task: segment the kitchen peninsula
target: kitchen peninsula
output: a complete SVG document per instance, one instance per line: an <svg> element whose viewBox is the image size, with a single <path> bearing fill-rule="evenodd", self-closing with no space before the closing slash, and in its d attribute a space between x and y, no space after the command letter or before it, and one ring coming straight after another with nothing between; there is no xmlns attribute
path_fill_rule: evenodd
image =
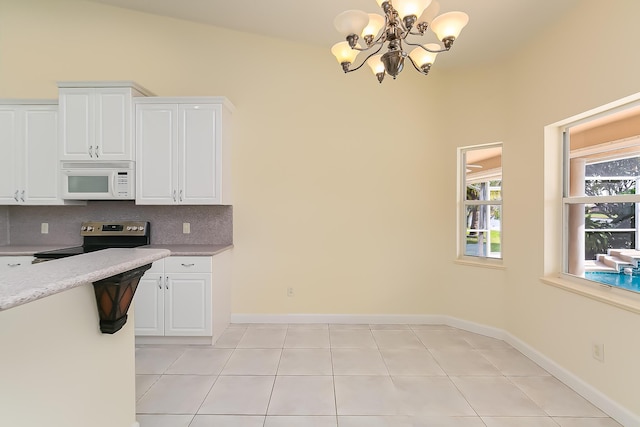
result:
<svg viewBox="0 0 640 427"><path fill-rule="evenodd" d="M78 256L26 266L0 276L0 340L2 347L0 354L0 397L3 409L0 413L0 425L40 426L49 425L111 427L115 426L132 427L137 426L135 419L135 359L133 310L129 310L129 321L116 334L101 334L99 327L99 320L92 282L125 272L170 256L170 250L142 248L128 249L113 248Z"/></svg>

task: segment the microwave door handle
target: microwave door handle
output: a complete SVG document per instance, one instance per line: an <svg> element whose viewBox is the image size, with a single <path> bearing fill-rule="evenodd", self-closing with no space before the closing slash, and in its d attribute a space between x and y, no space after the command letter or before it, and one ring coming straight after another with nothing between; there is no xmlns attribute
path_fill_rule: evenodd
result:
<svg viewBox="0 0 640 427"><path fill-rule="evenodd" d="M117 186L117 172L112 172L112 179L111 194L114 198L115 197L117 196L116 192Z"/></svg>

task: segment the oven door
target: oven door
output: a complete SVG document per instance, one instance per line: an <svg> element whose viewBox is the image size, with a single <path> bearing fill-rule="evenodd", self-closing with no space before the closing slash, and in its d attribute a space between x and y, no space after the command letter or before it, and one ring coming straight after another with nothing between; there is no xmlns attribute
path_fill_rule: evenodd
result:
<svg viewBox="0 0 640 427"><path fill-rule="evenodd" d="M134 199L134 171L132 167L128 168L108 167L112 165L102 164L94 166L90 163L76 164L72 164L63 162L61 172L62 198L70 200L130 200Z"/></svg>

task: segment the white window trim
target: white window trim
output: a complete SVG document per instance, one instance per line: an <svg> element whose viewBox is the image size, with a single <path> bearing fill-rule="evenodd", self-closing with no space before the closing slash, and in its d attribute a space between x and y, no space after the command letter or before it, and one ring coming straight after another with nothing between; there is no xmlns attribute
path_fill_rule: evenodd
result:
<svg viewBox="0 0 640 427"><path fill-rule="evenodd" d="M504 269L503 259L504 255L504 231L502 227L502 217L504 214L503 202L504 198L504 186L501 184L501 200L475 201L471 203L466 202L466 182L465 177L466 173L465 154L468 151L490 148L501 148L504 152L504 144L500 142L489 143L462 147L458 147L457 152L457 178L458 182L457 189L457 217L456 226L457 244L456 246L457 256L454 262L455 264L496 269ZM482 256L471 256L465 255L466 241L466 207L470 204L477 205L500 205L501 209L501 257L497 258ZM489 179L499 177L503 181L501 173L494 169L486 171L482 177Z"/></svg>
<svg viewBox="0 0 640 427"><path fill-rule="evenodd" d="M640 313L640 294L602 284L564 273L565 269L566 237L567 231L565 225L563 195L564 181L564 155L563 132L567 128L640 105L640 92L624 98L549 125L544 127L544 213L543 242L544 254L543 275L540 279L542 283L552 286L635 313ZM638 201L637 195L622 195L620 196L606 196L615 201ZM574 200L586 198L572 198Z"/></svg>

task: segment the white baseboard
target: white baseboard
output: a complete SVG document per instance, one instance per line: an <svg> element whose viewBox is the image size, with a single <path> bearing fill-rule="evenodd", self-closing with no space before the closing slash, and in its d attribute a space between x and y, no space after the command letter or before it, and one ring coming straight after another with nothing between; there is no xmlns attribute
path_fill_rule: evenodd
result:
<svg viewBox="0 0 640 427"><path fill-rule="evenodd" d="M231 314L231 323L244 323L248 324L257 323L294 324L311 323L346 324L417 324L430 325L442 324L494 338L504 340L565 384L625 427L640 427L640 416L627 409L529 345L515 336L504 330L445 315L362 315L340 314Z"/></svg>
<svg viewBox="0 0 640 427"><path fill-rule="evenodd" d="M616 402L597 389L566 369L518 338L510 334L505 332L506 337L504 340L546 370L563 383L575 391L601 410L610 416L625 427L640 427L640 417Z"/></svg>
<svg viewBox="0 0 640 427"><path fill-rule="evenodd" d="M131 427L140 427L140 425L137 421L133 423Z"/></svg>
<svg viewBox="0 0 640 427"><path fill-rule="evenodd" d="M365 315L343 314L231 314L231 323L245 323L249 324L262 323L280 324L285 323L295 324L314 323L349 324L442 324L449 317L437 315Z"/></svg>

